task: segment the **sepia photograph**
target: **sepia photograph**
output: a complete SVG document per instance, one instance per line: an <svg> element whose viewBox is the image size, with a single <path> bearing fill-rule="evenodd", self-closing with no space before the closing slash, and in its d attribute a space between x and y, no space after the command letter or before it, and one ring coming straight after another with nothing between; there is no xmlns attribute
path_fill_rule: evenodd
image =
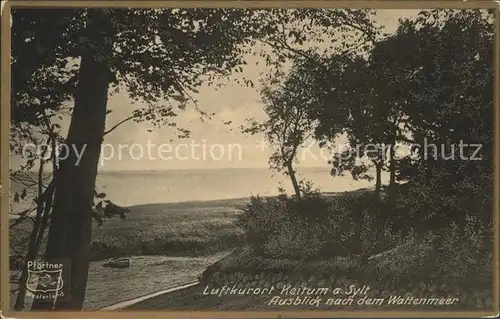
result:
<svg viewBox="0 0 500 319"><path fill-rule="evenodd" d="M494 192L496 156L495 48L497 10L484 8L387 9L383 8L187 7L42 7L16 6L14 1L9 9L10 39L2 38L2 60L9 62L8 86L9 119L2 117L2 127L9 126L8 146L2 146L2 165L8 165L8 185L2 184L8 214L2 210L2 231L8 231L8 273L9 311L112 311L269 312L312 311L331 313L342 311L479 312L494 314L498 309L495 228L498 200Z"/></svg>

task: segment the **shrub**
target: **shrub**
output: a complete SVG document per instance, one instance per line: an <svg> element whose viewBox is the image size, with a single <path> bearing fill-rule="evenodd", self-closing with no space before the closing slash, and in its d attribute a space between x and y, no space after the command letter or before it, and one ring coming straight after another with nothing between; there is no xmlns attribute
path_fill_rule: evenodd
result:
<svg viewBox="0 0 500 319"><path fill-rule="evenodd" d="M456 291L482 291L491 289L492 275L492 251L493 245L490 234L489 241L486 233L481 234L483 230L472 223L468 223L467 227L474 235L466 235L459 231L456 224L442 229L437 233L430 231L425 234L410 234L405 241L392 251L385 252L379 257L372 261L369 273L360 274L368 279L375 279L382 282L420 282L431 283L441 289L449 292Z"/></svg>
<svg viewBox="0 0 500 319"><path fill-rule="evenodd" d="M294 219L293 216L285 219L276 232L270 235L264 247L264 255L275 258L296 259L309 259L317 257L324 248L326 241L323 230L317 225L311 225L299 219Z"/></svg>
<svg viewBox="0 0 500 319"><path fill-rule="evenodd" d="M429 232L441 234L441 229L451 230L450 225L455 225L454 233L445 238L433 239L433 244L448 245L447 251L471 241L477 242L489 238L486 231L492 232L492 226L484 223L484 218L479 217L472 219L463 208L463 201L450 196L446 197L431 188L420 187L411 185L403 185L392 192L390 197L385 193L380 199L373 191L353 192L328 197L315 190L306 191L301 198L282 195L276 198L267 198L253 197L238 220L238 225L245 231L248 244L255 246L258 253L266 257L301 259L324 259L357 255L366 257L384 252L401 245L414 235L423 236L429 240ZM478 215L485 215L484 208L488 205L482 205ZM450 258L458 257L452 252ZM428 263L437 265L432 259ZM476 203L478 199L472 199L472 203ZM444 266L449 261L442 261Z"/></svg>
<svg viewBox="0 0 500 319"><path fill-rule="evenodd" d="M286 216L286 200L275 198L265 198L252 196L249 202L243 210L243 212L234 223L245 231L247 242L258 247L261 247L268 241L269 235L275 233Z"/></svg>
<svg viewBox="0 0 500 319"><path fill-rule="evenodd" d="M433 278L443 277L448 279L449 283L463 286L468 285L474 286L481 285L488 287L492 281L493 257L492 259L493 248L492 235L492 230L481 223L479 218L469 215L465 215L466 223L462 229L455 223L430 237L430 240L433 244L434 250L437 254L436 259L437 269L433 274Z"/></svg>
<svg viewBox="0 0 500 319"><path fill-rule="evenodd" d="M309 224L321 223L324 219L329 217L332 213L331 208L331 202L322 194L316 191L311 192L304 192L301 198L292 197L285 200L285 204L289 215L299 220L303 220Z"/></svg>
<svg viewBox="0 0 500 319"><path fill-rule="evenodd" d="M342 203L338 204L317 191L312 190L303 193L301 198L282 195L276 198L268 198L252 197L250 201L237 221L237 225L245 231L248 243L256 248L261 254L269 257L303 259L332 257L352 254L352 241L356 225L353 221L352 215Z"/></svg>

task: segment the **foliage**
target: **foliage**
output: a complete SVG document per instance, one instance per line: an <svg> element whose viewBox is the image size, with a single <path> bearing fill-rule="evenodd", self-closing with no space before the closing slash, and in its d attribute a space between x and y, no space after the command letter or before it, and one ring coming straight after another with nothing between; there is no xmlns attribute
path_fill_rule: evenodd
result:
<svg viewBox="0 0 500 319"><path fill-rule="evenodd" d="M263 133L268 144L273 151L269 159L270 168L278 172L283 172L290 177L293 186L297 197L301 197L300 187L299 182L296 177L296 173L293 167L294 163L298 162L297 155L298 150L308 140L312 137L314 124L307 115L307 90L303 90L296 84L301 84L290 75L282 85L271 82L265 85L261 91L262 100L264 104L264 110L269 118L265 121L261 122L250 120L250 126L243 129L243 132L253 134ZM279 79L274 79L274 81L279 83Z"/></svg>
<svg viewBox="0 0 500 319"><path fill-rule="evenodd" d="M60 110L62 103L71 99L77 81L81 55L96 54L100 60L107 62L113 75L114 91L125 89L133 101L145 101L148 107L135 110L134 119L145 120L161 125L191 102L197 104L193 94L202 82L214 83L216 77L225 77L232 71L241 71L241 66L246 63L243 58L258 38L274 50L270 52L253 52L265 56L267 65L280 65L285 60L298 52L306 52L299 46L305 41L316 43L325 42L324 33L332 34L342 30L350 30L354 39L365 34L371 35L375 32L369 18L369 12L360 10L323 10L319 9L297 10L281 10L201 9L192 8L180 9L101 9L13 9L12 46L13 63L12 67L13 121L18 122L26 121L36 124L38 116L45 110ZM93 37L94 28L99 28L103 38ZM340 41L332 37L329 45ZM247 85L254 85L250 80L244 80ZM308 21L308 25L303 29L304 21ZM349 49L346 41L343 49Z"/></svg>
<svg viewBox="0 0 500 319"><path fill-rule="evenodd" d="M366 279L374 275L377 281L398 283L402 281L415 283L422 282L435 286L443 292L459 291L476 292L481 289L489 289L492 281L492 250L491 233L471 219L466 225L469 230L467 235L462 234L455 223L451 225L441 228L439 232L430 231L423 234L412 234L406 237L406 241L397 248L382 255L372 262L372 273L360 273L361 277Z"/></svg>
<svg viewBox="0 0 500 319"><path fill-rule="evenodd" d="M479 199L491 200L493 144L493 117L491 116L493 99L493 33L492 14L474 10L466 12L446 12L447 18L443 23L436 23L436 11L429 13L422 13L419 20L421 28L405 25L408 35L417 32L425 34L418 48L420 67L410 84L415 85L408 92L411 102L407 108L412 120L413 140L416 145L413 156L403 168L403 177L431 187L442 196L448 197L450 184L457 196L466 196ZM462 150L458 150L460 143L480 145L479 160L475 160L471 157L476 147L466 147ZM430 148L424 149L425 144L436 144L438 154ZM439 59L430 59L436 54L432 52L442 52ZM470 50L461 49L457 51L453 48L470 48ZM450 160L450 154L455 155Z"/></svg>
<svg viewBox="0 0 500 319"><path fill-rule="evenodd" d="M283 221L286 216L285 212L286 208L284 201L275 197L265 198L252 196L243 213L236 221L236 225L240 227L245 231L248 242L254 244L258 247L265 243L270 233L273 233Z"/></svg>
<svg viewBox="0 0 500 319"><path fill-rule="evenodd" d="M468 212L462 225L454 221L453 214L459 213L456 207L442 204L444 198L436 196L431 197L432 189L418 197L412 184L397 187L396 199L384 195L381 199L368 191L341 194L328 199L313 196L309 201L304 199L272 199L267 202L280 203L279 223L276 223L275 206L267 205L265 201L260 201L258 206L249 205L240 219L246 232L259 235L259 241L253 241L255 237L246 239L253 253L243 262L258 269L264 265L299 265L306 267L318 262L328 263L346 256L346 269L336 271L348 273L350 278L363 281L397 285L404 282L414 285L422 283L431 284L445 293L463 291L473 292L491 286L493 254L493 229L480 218L486 212L491 214L491 203L476 214ZM305 214L298 214L294 210L301 206L287 205L287 201L302 201L311 207L310 214L316 211L311 209L328 203L323 217L316 221ZM450 214L448 218L429 218L424 209L433 207L435 216ZM356 255L372 256L367 263L356 262ZM273 227L269 227L265 220L268 215L274 216ZM253 208L262 210L260 214L254 211L252 216L247 213Z"/></svg>
<svg viewBox="0 0 500 319"><path fill-rule="evenodd" d="M260 41L272 49L270 53L264 53L267 65L270 69L266 79L262 81L261 97L268 119L260 122L249 118L249 126L243 128L243 132L253 134L263 133L273 152L269 160L270 168L289 176L297 197L301 197L300 186L293 166L298 160L296 156L299 148L312 137L315 123L308 114L311 108L311 102L315 100L315 90L304 84L314 83L314 79L320 75L325 66L316 63L315 58L331 52L340 52L352 54L361 47L366 47L373 38L376 31L368 19L370 11L316 10L267 10L260 14L261 18L269 19L268 14L275 14L280 17L280 24L268 26L274 31L265 35ZM331 36L329 44L325 39L325 34L340 34L349 33L352 37L351 43L345 39L341 46L337 41L337 37ZM285 66L290 61L295 62L290 70L286 70ZM308 48L303 48L306 43L313 45ZM345 21L344 26L339 21ZM278 57L273 60L272 55Z"/></svg>
<svg viewBox="0 0 500 319"><path fill-rule="evenodd" d="M424 236L430 231L437 234L455 224L454 243L448 238L436 237L436 245L448 245L450 250L454 244L470 240L481 241L491 238L492 228L479 217L491 212L491 204L482 206L475 216L462 211L459 205L451 205L449 200L437 195L431 190L424 191L408 184L397 187L394 197L388 197L386 193L380 198L368 190L360 192L349 192L331 197L317 193L307 193L301 198L283 196L267 198L253 197L238 219L238 224L246 233L247 243L255 248L261 255L274 258L319 259L367 254L368 256L378 254L398 246L413 236ZM469 206L479 207L478 202L471 202ZM465 214L465 220L455 218L461 214ZM304 248L299 248L299 242Z"/></svg>
<svg viewBox="0 0 500 319"><path fill-rule="evenodd" d="M318 192L305 192L301 198L284 196L267 198L253 197L237 220L237 225L245 231L248 243L256 248L263 255L284 258L294 258L305 259L326 256L346 255L348 251L343 245L348 245L352 236L344 236L351 232L355 226L347 219L352 217L348 213L332 210L339 207L334 205L335 200L330 199Z"/></svg>
<svg viewBox="0 0 500 319"><path fill-rule="evenodd" d="M492 135L493 67L493 18L491 11L477 10L423 10L416 19L402 21L395 34L378 40L362 55L344 55L333 52L325 55L309 55L308 68L299 68L303 61L295 61L296 77L299 81L298 87L305 87L310 98L307 105L310 120L316 123L315 138L326 144L331 143L342 137L347 140L347 148L342 150L332 149L332 174L339 177L347 170L354 179L371 179L370 173L372 166L389 169L392 182L426 180L426 184L437 183L441 185L460 184L475 193L491 182ZM458 146L461 141L465 144L472 143L482 145L482 161L458 160ZM423 145L437 144L439 154L424 152ZM447 156L454 150L456 155L454 160L443 159L441 145ZM472 147L465 148L465 156L472 156ZM389 150L389 161L385 161Z"/></svg>

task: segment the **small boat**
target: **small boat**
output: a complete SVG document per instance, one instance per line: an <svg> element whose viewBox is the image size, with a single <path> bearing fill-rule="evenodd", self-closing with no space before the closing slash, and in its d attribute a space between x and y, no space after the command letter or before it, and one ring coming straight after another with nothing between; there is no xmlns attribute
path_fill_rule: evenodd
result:
<svg viewBox="0 0 500 319"><path fill-rule="evenodd" d="M126 257L121 257L117 258L110 258L107 264L107 267L114 268L126 268L130 267L131 263L131 259Z"/></svg>

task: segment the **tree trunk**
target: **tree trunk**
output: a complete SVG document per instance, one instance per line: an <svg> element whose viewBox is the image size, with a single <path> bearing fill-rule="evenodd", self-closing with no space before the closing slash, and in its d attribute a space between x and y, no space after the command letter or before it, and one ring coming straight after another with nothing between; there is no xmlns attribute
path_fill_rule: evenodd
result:
<svg viewBox="0 0 500 319"><path fill-rule="evenodd" d="M30 234L28 242L28 247L26 255L24 261L23 268L21 274L19 278L19 289L17 294L16 301L14 306L14 310L19 311L23 311L25 304L25 300L27 289L28 270L26 265L28 261L33 261L37 256L38 251L36 243L41 223L43 210L43 203L41 197L42 196L38 196L39 201L33 227Z"/></svg>
<svg viewBox="0 0 500 319"><path fill-rule="evenodd" d="M296 178L295 172L291 163L288 163L287 166L287 170L293 186L296 197L300 199L301 197L301 193L300 188L298 182Z"/></svg>
<svg viewBox="0 0 500 319"><path fill-rule="evenodd" d="M85 297L90 257L92 218L92 208L97 170L104 131L110 73L106 64L96 61L91 53L82 57L78 84L75 99L74 109L66 142L70 151L69 157L61 162L55 179L56 183L56 189L45 257L48 261L56 259L67 260L70 266L70 278L64 282L69 284L70 296L56 302L55 309L82 310ZM46 301L37 300L33 305L32 309L53 309L52 300ZM75 150L83 154L78 165Z"/></svg>
<svg viewBox="0 0 500 319"><path fill-rule="evenodd" d="M395 146L393 145L391 145L389 152L389 167L390 175L389 188L392 189L393 189L396 183L396 169L395 150Z"/></svg>
<svg viewBox="0 0 500 319"><path fill-rule="evenodd" d="M33 261L38 255L40 251L40 247L45 231L52 205L52 201L55 185L53 179L43 192L43 178L45 161L41 159L38 174L38 191L37 212L31 234L30 234L27 252L24 260L24 264L19 281L19 288L14 307L14 310L20 311L24 309L27 290L28 269L26 265L28 261ZM55 138L50 136L49 140L52 145L52 152L51 156L54 165L55 161ZM46 149L42 157L42 159L45 155Z"/></svg>
<svg viewBox="0 0 500 319"><path fill-rule="evenodd" d="M376 170L376 177L375 192L377 197L380 198L381 188L381 176L383 164L382 162L375 164Z"/></svg>
<svg viewBox="0 0 500 319"><path fill-rule="evenodd" d="M52 200L54 189L54 185L52 181L41 197L39 197L39 205L43 207L37 210L44 210L40 217L38 217L39 211L37 211L37 216L30 237L28 249L19 281L19 289L14 307L14 310L21 311L24 309L27 289L27 283L28 275L27 262L36 259L40 251L41 242L44 235L50 212L52 205Z"/></svg>

